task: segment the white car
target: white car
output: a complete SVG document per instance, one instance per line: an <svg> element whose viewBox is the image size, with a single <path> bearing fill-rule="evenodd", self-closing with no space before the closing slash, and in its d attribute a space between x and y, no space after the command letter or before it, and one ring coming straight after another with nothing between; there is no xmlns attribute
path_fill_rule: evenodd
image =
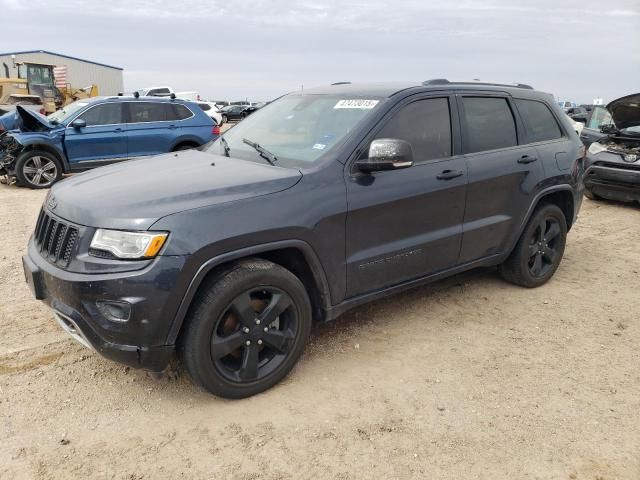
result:
<svg viewBox="0 0 640 480"><path fill-rule="evenodd" d="M196 104L209 116L215 121L218 126L221 126L223 123L223 119L222 115L219 110L214 103L211 102L197 101Z"/></svg>
<svg viewBox="0 0 640 480"><path fill-rule="evenodd" d="M567 119L568 118L577 134L580 135L585 125L585 124L581 122L577 122L567 115Z"/></svg>

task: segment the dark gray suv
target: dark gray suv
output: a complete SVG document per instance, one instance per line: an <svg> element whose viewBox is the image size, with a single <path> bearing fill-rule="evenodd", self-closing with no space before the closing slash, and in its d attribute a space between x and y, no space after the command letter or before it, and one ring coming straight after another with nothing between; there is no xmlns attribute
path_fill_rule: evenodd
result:
<svg viewBox="0 0 640 480"><path fill-rule="evenodd" d="M498 266L505 279L526 287L537 287L550 279L560 264L567 236L581 205L584 149L569 121L550 95L534 91L531 87L433 80L418 84L362 86L343 84L286 95L252 115L204 148L105 167L62 181L52 189L43 206L23 260L26 278L36 298L48 303L62 327L81 342L113 360L157 372L164 370L176 351L193 379L209 391L224 397L242 398L272 387L290 371L303 352L313 322L330 320L356 305L479 266Z"/></svg>

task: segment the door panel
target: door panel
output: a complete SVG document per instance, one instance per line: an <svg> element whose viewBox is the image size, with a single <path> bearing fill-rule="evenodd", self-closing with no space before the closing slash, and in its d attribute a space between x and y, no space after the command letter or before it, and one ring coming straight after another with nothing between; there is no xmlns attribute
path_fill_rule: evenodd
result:
<svg viewBox="0 0 640 480"><path fill-rule="evenodd" d="M127 158L127 142L126 125L122 123L122 103L107 103L91 107L76 118L85 120L87 126L80 129L68 126L65 131L65 146L69 162L72 166L83 162L123 160Z"/></svg>
<svg viewBox="0 0 640 480"><path fill-rule="evenodd" d="M543 176L542 162L537 156L536 148L524 146L499 151L485 152L468 155L466 159L468 172L468 182L466 209L464 217L464 233L459 262L464 263L505 251L506 244L512 233L522 222L532 199L534 189ZM535 158L531 163L518 163L524 161L528 161Z"/></svg>
<svg viewBox="0 0 640 480"><path fill-rule="evenodd" d="M392 138L404 140L411 145L415 164L409 168L366 175L354 171L347 179L348 209L346 231L347 295L352 296L396 284L456 266L461 243L466 186L466 167L464 158L452 155L454 151L454 133L451 126L457 124L457 110L451 108L451 97L409 99L394 108L371 138Z"/></svg>
<svg viewBox="0 0 640 480"><path fill-rule="evenodd" d="M180 132L179 122L173 119L168 121L171 104L163 102L139 102L128 102L129 115L128 132L128 150L129 158L154 155L169 152Z"/></svg>
<svg viewBox="0 0 640 480"><path fill-rule="evenodd" d="M455 266L460 251L466 184L466 174L449 180L439 180L435 178L445 170L466 171L464 158L452 158L447 160L431 162L405 169L352 178L347 187L349 209L347 220L347 295L351 296L419 277Z"/></svg>

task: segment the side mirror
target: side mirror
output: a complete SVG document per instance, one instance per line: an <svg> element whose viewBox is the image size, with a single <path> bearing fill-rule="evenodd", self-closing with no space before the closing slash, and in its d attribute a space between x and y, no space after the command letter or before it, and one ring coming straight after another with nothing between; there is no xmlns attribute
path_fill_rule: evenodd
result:
<svg viewBox="0 0 640 480"><path fill-rule="evenodd" d="M85 128L87 125L85 120L81 119L75 119L71 124L72 127L79 130L80 129Z"/></svg>
<svg viewBox="0 0 640 480"><path fill-rule="evenodd" d="M362 172L367 172L407 168L413 165L413 151L410 143L404 140L396 139L377 139L371 142L367 159L359 160L355 163Z"/></svg>

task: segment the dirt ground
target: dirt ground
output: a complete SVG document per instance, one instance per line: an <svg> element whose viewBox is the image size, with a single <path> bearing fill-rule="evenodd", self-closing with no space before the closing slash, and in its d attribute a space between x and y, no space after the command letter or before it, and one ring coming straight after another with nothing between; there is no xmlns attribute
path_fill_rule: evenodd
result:
<svg viewBox="0 0 640 480"><path fill-rule="evenodd" d="M640 208L585 200L578 224L570 233L565 258L553 281L538 289L528 290L503 283L493 269L478 270L353 310L334 323L317 327L303 359L286 380L272 390L244 401L219 400L194 386L184 372L174 380L153 380L144 373L111 363L64 336L45 306L32 299L23 279L20 260L45 193L0 185L0 478L187 479L551 479L640 480Z"/></svg>

